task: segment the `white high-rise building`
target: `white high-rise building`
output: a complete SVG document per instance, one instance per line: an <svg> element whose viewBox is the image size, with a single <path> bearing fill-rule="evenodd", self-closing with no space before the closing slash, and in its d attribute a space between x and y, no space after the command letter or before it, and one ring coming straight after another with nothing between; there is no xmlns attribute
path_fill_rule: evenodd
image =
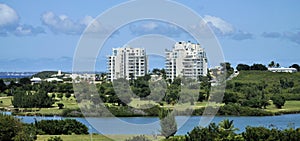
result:
<svg viewBox="0 0 300 141"><path fill-rule="evenodd" d="M208 68L206 54L203 48L198 44L187 42L177 42L174 46L172 50L167 50L165 51L166 59L165 66L166 74L167 78L172 80L173 81L175 77L184 77L193 79L197 79L200 76L206 76L207 74L207 66Z"/></svg>
<svg viewBox="0 0 300 141"><path fill-rule="evenodd" d="M147 58L145 50L141 48L137 48L125 47L123 48L113 48L112 55L108 57L108 62L107 67L108 65L107 71L108 69L107 78L108 80L113 81L114 79L123 78L129 79L133 78L135 79L140 76L145 76L148 70L148 58Z"/></svg>

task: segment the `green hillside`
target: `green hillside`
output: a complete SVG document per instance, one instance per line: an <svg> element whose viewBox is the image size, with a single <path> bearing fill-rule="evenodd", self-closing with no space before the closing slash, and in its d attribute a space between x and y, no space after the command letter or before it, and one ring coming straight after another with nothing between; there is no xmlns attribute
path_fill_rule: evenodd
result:
<svg viewBox="0 0 300 141"><path fill-rule="evenodd" d="M282 94L288 99L298 100L300 100L300 96L299 99L298 99L296 95L300 95L300 72L294 73L278 73L266 71L241 71L238 76L227 82L227 91L230 91L237 92L241 89L248 89L244 87L256 87L261 90L266 94Z"/></svg>

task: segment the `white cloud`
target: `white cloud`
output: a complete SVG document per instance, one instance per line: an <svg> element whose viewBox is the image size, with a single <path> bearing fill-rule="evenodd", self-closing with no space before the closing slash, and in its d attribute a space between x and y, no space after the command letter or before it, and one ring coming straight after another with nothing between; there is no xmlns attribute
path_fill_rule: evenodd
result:
<svg viewBox="0 0 300 141"><path fill-rule="evenodd" d="M293 31L277 32L264 32L262 33L262 37L266 38L281 39L287 40L291 42L296 43L298 45L300 45L300 33L299 29L297 29Z"/></svg>
<svg viewBox="0 0 300 141"><path fill-rule="evenodd" d="M15 29L14 34L14 35L19 36L23 36L36 35L41 33L45 33L44 29L41 27L34 27L30 25L20 25Z"/></svg>
<svg viewBox="0 0 300 141"><path fill-rule="evenodd" d="M47 12L43 14L41 18L43 24L47 26L52 32L56 33L60 33L70 35L75 35L83 33L84 29L88 26L89 26L88 31L87 29L86 33L103 33L108 31L108 27L105 27L101 22L96 20L92 17L90 16L86 16L78 20L73 20L66 15L57 15L52 12Z"/></svg>
<svg viewBox="0 0 300 141"><path fill-rule="evenodd" d="M18 16L16 11L10 7L5 4L0 4L0 27L4 27L13 25L17 25L19 21L19 16Z"/></svg>
<svg viewBox="0 0 300 141"><path fill-rule="evenodd" d="M204 18L203 18L205 22L209 25L210 25L210 27L218 30L222 35L226 35L231 34L235 31L234 27L229 23L218 17L207 15L205 15Z"/></svg>
<svg viewBox="0 0 300 141"><path fill-rule="evenodd" d="M41 33L45 33L42 27L34 27L30 25L22 24L20 23L19 19L20 19L16 11L12 8L5 4L1 4L0 2L0 36L7 36L10 34L16 35L17 36L21 36L36 35Z"/></svg>
<svg viewBox="0 0 300 141"><path fill-rule="evenodd" d="M200 23L200 27L207 26L209 26L214 32L217 36L222 37L228 37L234 40L240 40L253 39L253 35L249 32L244 31L236 29L233 25L219 17L212 16L208 15L206 15L203 17L204 23Z"/></svg>
<svg viewBox="0 0 300 141"><path fill-rule="evenodd" d="M43 14L41 19L44 25L45 25L51 29L54 33L58 33L73 34L77 34L81 33L84 27L83 26L83 25L77 23L70 19L68 16L64 15L56 15L52 12L47 12Z"/></svg>
<svg viewBox="0 0 300 141"><path fill-rule="evenodd" d="M145 21L141 21L134 23L129 26L129 28L132 34L137 35L154 34L158 34L165 35L175 37L181 36L180 35L185 32L176 26L171 24L166 23L159 21L147 20Z"/></svg>

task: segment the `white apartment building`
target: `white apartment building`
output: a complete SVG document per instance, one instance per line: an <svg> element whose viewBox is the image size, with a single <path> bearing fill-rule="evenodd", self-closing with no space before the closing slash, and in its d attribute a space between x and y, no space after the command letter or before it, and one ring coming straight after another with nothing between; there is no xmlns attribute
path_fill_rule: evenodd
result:
<svg viewBox="0 0 300 141"><path fill-rule="evenodd" d="M167 78L172 80L172 82L175 77L184 77L188 78L197 79L199 75L200 76L206 76L208 72L207 71L207 66L208 68L206 54L203 48L198 44L187 42L177 42L174 46L172 50L167 50L165 51L166 59L165 66Z"/></svg>
<svg viewBox="0 0 300 141"><path fill-rule="evenodd" d="M135 79L140 76L145 76L148 70L148 56L147 58L145 49L139 48L123 47L125 48L113 48L111 56L108 56L107 66L107 71L108 71L107 75L107 79L111 81L115 79L122 78L131 79L132 77Z"/></svg>

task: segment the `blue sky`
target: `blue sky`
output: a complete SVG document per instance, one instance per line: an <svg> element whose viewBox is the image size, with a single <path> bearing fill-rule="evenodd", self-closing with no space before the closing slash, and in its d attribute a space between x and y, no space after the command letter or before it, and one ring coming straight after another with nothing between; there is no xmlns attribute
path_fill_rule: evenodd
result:
<svg viewBox="0 0 300 141"><path fill-rule="evenodd" d="M91 21L101 13L125 1L104 1L92 0L88 1L58 0L48 0L42 1L30 0L22 1L12 0L8 1L0 0L0 71L30 71L53 70L61 69L69 72L72 68L72 61L75 50L81 34L89 23ZM219 0L192 0L188 1L183 0L176 1L190 8L206 20L207 24L215 33L222 47L225 59L235 66L240 63L245 63L249 64L258 63L268 64L272 60L280 63L282 67L287 67L295 63L299 64L300 58L300 11L299 7L300 1L294 0L288 0L284 1L278 0L248 0L246 1L234 0L223 1ZM188 36L181 34L182 30L173 27L165 23L154 21L143 21L134 23L125 26L118 30L107 42L104 49L100 51L96 67L98 71L105 71L105 56L111 52L111 48L119 47L143 35L152 34L160 34L172 38L173 41L184 41L193 40ZM163 67L163 57L151 57L150 63L150 67ZM101 25L101 20L98 27L96 27L99 32L105 31ZM166 42L166 48L171 48Z"/></svg>

